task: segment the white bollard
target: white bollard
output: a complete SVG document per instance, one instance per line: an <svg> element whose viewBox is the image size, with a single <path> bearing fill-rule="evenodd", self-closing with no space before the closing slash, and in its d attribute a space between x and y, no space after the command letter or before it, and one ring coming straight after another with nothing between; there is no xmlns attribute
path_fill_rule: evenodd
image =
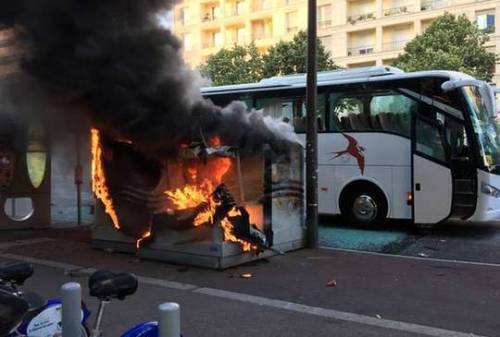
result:
<svg viewBox="0 0 500 337"><path fill-rule="evenodd" d="M62 312L62 337L81 337L81 297L82 297L80 284L73 282L64 284L61 288Z"/></svg>
<svg viewBox="0 0 500 337"><path fill-rule="evenodd" d="M158 337L181 337L180 326L180 308L179 304L175 303L163 303L158 306L160 316L159 323L159 332Z"/></svg>

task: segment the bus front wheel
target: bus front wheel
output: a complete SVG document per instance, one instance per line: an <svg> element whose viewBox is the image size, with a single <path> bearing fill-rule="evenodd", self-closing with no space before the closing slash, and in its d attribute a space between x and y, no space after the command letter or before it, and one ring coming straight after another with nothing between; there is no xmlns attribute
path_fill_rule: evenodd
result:
<svg viewBox="0 0 500 337"><path fill-rule="evenodd" d="M351 224L363 226L370 226L383 223L387 215L387 202L384 194L375 187L367 184L360 184L357 186L353 186L342 193L341 202L341 212L344 218Z"/></svg>

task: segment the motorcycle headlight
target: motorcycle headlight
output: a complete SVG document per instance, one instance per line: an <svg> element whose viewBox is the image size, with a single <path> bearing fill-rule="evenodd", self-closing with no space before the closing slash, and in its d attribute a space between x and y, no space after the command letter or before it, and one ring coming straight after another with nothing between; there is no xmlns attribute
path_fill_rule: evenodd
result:
<svg viewBox="0 0 500 337"><path fill-rule="evenodd" d="M500 198L500 189L497 188L484 182L481 182L481 192L487 195L488 195L492 196L496 198Z"/></svg>

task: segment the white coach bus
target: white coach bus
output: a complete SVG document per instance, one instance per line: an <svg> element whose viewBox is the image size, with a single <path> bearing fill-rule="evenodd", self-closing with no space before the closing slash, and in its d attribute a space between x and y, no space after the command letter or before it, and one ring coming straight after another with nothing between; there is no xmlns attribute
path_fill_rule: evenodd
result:
<svg viewBox="0 0 500 337"><path fill-rule="evenodd" d="M323 214L341 214L355 222L370 225L387 219L408 219L420 224L433 224L448 219L459 219L478 222L484 222L500 218L500 124L496 119L494 91L488 84L461 73L448 71L428 71L408 73L392 67L370 67L364 68L318 73L318 100L317 104L319 175L319 212ZM263 109L264 113L292 124L299 135L305 133L305 74L265 79L257 83L203 88L203 96L222 106L236 100L243 100L250 108Z"/></svg>

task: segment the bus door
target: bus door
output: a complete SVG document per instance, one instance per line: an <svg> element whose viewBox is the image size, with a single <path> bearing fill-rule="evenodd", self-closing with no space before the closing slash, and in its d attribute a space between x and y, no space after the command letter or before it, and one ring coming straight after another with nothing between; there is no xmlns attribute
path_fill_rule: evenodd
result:
<svg viewBox="0 0 500 337"><path fill-rule="evenodd" d="M413 119L414 138L412 137L413 198L413 217L415 223L427 224L436 223L451 217L465 217L473 213L475 206L475 177L467 134L464 122L461 118L461 114L458 110L452 111L454 115L446 113L434 104L422 103L417 114Z"/></svg>

